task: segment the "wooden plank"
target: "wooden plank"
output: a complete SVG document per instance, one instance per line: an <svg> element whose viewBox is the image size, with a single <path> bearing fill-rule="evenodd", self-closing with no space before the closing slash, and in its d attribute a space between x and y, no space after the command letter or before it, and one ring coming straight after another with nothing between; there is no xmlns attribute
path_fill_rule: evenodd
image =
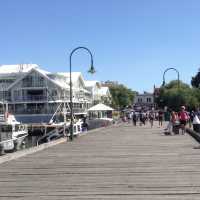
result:
<svg viewBox="0 0 200 200"><path fill-rule="evenodd" d="M22 158L5 163L0 164L0 199L28 199L26 200L39 199L51 200L60 199L116 199L134 199L138 200L142 199L146 200L169 199L180 200L192 199L196 200L200 198L200 150L192 148L197 144L191 137L187 135L165 136L161 134L162 130L156 126L151 129L149 125L140 127L141 126L134 127L130 124L124 124L119 126L106 129L102 129L79 138L71 142L63 143L36 153Z"/></svg>

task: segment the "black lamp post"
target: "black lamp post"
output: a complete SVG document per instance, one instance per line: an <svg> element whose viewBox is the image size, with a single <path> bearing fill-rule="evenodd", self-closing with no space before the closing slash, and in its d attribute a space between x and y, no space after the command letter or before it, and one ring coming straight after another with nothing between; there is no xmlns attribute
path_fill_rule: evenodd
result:
<svg viewBox="0 0 200 200"><path fill-rule="evenodd" d="M167 71L172 70L176 71L178 80L178 88L180 88L180 81L179 76L180 78L179 73L179 71L175 68L168 68L164 71L163 76L163 82L162 86L166 85L165 84L165 75Z"/></svg>
<svg viewBox="0 0 200 200"><path fill-rule="evenodd" d="M84 47L78 47L74 49L73 49L71 53L70 54L70 121L71 119L70 128L70 139L72 142L73 138L73 119L74 121L73 116L73 107L72 94L73 96L72 91L72 82L71 71L71 67L72 61L71 63L72 56L74 52L81 49L85 50L90 54L91 60L91 66L89 70L87 71L92 74L96 72L95 71L93 64L93 57L91 52L88 48Z"/></svg>

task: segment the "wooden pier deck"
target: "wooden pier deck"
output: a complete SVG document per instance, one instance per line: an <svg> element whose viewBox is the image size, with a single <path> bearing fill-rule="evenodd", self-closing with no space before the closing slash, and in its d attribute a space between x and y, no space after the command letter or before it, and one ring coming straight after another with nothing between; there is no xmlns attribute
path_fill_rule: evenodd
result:
<svg viewBox="0 0 200 200"><path fill-rule="evenodd" d="M200 200L200 150L192 148L198 145L190 136L186 135L167 136L161 135L162 129L156 127L151 129L149 126L143 127L134 127L130 124L126 124L106 129L98 130L76 139L72 142L66 142L16 160L0 164L0 199L5 200L17 199L36 200L66 200L70 199L83 200L104 200L108 199L117 200L163 200L167 199L174 200Z"/></svg>

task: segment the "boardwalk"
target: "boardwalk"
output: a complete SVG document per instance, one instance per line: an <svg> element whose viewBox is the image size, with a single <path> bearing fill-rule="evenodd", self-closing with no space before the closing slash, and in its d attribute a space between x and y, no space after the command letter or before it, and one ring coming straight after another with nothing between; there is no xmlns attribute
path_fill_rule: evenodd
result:
<svg viewBox="0 0 200 200"><path fill-rule="evenodd" d="M189 135L167 136L160 135L161 129L157 128L143 127L134 127L126 124L114 128L104 129L86 135L77 139L72 142L63 143L45 150L19 159L0 164L0 199L5 200L9 199L44 200L62 200L66 199L87 200L104 200L108 199L117 200L142 200L163 200L167 199L180 200L200 200L200 150L192 149L197 144Z"/></svg>

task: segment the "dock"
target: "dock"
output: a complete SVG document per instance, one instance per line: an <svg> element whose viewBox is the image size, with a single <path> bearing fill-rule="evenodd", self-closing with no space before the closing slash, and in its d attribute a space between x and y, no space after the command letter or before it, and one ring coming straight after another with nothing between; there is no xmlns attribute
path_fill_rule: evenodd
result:
<svg viewBox="0 0 200 200"><path fill-rule="evenodd" d="M135 127L131 124L126 123L96 130L89 132L83 136L77 138L71 142L63 142L46 149L6 162L0 164L0 199L4 200L19 199L34 200L38 199L45 200L106 200L173 200L200 200L200 149L194 149L198 144L190 135L180 135L166 136L162 133L164 128L158 128L157 124L152 128L148 125Z"/></svg>

